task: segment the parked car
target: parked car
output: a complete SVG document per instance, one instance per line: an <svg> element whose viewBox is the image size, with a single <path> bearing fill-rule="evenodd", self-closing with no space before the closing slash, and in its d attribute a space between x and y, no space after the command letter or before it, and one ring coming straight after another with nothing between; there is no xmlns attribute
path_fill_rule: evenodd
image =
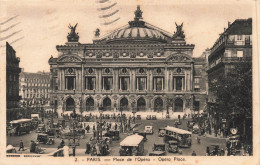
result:
<svg viewBox="0 0 260 165"><path fill-rule="evenodd" d="M37 139L38 142L40 143L47 144L51 145L54 144L54 139L49 137L49 135L45 134L38 134Z"/></svg>
<svg viewBox="0 0 260 165"><path fill-rule="evenodd" d="M146 120L151 120L152 119L151 115L147 115Z"/></svg>
<svg viewBox="0 0 260 165"><path fill-rule="evenodd" d="M165 156L166 154L166 147L164 143L155 143L153 147L153 152L149 153L149 156Z"/></svg>
<svg viewBox="0 0 260 165"><path fill-rule="evenodd" d="M144 132L146 132L148 134L153 134L153 126L145 126Z"/></svg>
<svg viewBox="0 0 260 165"><path fill-rule="evenodd" d="M158 133L159 138L160 137L164 137L165 133L165 128L159 128Z"/></svg>
<svg viewBox="0 0 260 165"><path fill-rule="evenodd" d="M179 148L178 141L174 140L172 140L168 142L168 149L167 147L168 152L174 153L178 153L179 152Z"/></svg>
<svg viewBox="0 0 260 165"><path fill-rule="evenodd" d="M192 133L197 134L199 134L200 131L199 126L198 124L195 124L192 129Z"/></svg>
<svg viewBox="0 0 260 165"><path fill-rule="evenodd" d="M156 115L152 115L152 120L157 120L157 119Z"/></svg>

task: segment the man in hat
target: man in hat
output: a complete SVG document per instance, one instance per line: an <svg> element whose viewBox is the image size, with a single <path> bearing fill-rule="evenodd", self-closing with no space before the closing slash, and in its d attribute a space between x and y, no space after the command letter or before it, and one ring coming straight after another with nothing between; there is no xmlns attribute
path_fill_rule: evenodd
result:
<svg viewBox="0 0 260 165"><path fill-rule="evenodd" d="M23 152L24 151L24 147L22 139L20 142L20 146L18 151L20 151L21 148Z"/></svg>

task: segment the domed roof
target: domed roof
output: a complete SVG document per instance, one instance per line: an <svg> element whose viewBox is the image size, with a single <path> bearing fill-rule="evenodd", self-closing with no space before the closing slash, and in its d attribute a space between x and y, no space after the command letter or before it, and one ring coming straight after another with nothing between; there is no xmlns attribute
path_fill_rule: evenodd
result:
<svg viewBox="0 0 260 165"><path fill-rule="evenodd" d="M166 43L170 38L171 40L171 34L156 27L143 21L142 20L142 11L140 10L140 6L138 6L136 11L135 12L135 16L134 21L130 21L128 25L125 26L110 33L104 37L95 41L97 42L99 41L108 43L115 42L145 42L143 41L152 42L157 42Z"/></svg>

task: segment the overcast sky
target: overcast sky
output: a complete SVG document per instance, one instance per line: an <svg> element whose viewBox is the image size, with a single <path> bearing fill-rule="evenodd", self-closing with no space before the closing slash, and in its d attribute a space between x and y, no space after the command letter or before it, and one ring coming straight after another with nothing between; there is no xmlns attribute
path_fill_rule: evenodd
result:
<svg viewBox="0 0 260 165"><path fill-rule="evenodd" d="M177 0L173 1L137 0L109 0L106 2L100 3L105 0L81 0L67 1L63 0L29 1L22 0L16 1L12 0L2 2L0 14L0 45L3 45L7 40L13 46L21 60L20 67L25 69L26 72L49 71L48 59L52 56L57 57L56 45L61 45L67 42L67 35L69 31L68 24L74 25L78 22L77 31L80 37L79 43L92 43L95 29L100 27L101 31L101 36L109 32L125 25L134 18L134 13L137 5L141 5L141 9L143 12L143 19L147 22L171 33L176 32L175 21L179 24L184 23L183 27L186 37L186 42L190 44L195 44L193 56L200 56L205 49L211 47L219 36L228 25L228 21L232 22L236 19L246 19L252 16L252 6L244 1L229 1L224 4L216 1L216 3L198 3L198 1L193 1L185 2ZM119 10L116 14L105 19L99 17L113 12ZM115 3L118 3L110 9L103 11L97 9L109 6ZM103 25L103 23L112 21L120 17L119 20L109 25ZM8 21L5 21L17 15L18 16Z"/></svg>

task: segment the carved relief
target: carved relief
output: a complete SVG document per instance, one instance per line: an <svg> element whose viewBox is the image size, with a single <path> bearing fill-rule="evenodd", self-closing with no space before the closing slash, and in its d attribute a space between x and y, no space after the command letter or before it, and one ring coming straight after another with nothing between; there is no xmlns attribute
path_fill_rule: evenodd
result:
<svg viewBox="0 0 260 165"><path fill-rule="evenodd" d="M118 52L114 52L113 54L113 58L119 58L119 53Z"/></svg>
<svg viewBox="0 0 260 165"><path fill-rule="evenodd" d="M75 69L73 68L69 68L65 69L65 74L75 74Z"/></svg>
<svg viewBox="0 0 260 165"><path fill-rule="evenodd" d="M73 56L66 56L62 58L58 61L61 62L81 62L81 59L77 57Z"/></svg>
<svg viewBox="0 0 260 165"><path fill-rule="evenodd" d="M96 52L95 55L96 53L96 58L102 58L102 52Z"/></svg>
<svg viewBox="0 0 260 165"><path fill-rule="evenodd" d="M192 60L184 55L173 55L169 57L168 57L167 61L171 61L182 62L190 61Z"/></svg>
<svg viewBox="0 0 260 165"><path fill-rule="evenodd" d="M130 52L130 58L136 58L136 53L132 52Z"/></svg>

